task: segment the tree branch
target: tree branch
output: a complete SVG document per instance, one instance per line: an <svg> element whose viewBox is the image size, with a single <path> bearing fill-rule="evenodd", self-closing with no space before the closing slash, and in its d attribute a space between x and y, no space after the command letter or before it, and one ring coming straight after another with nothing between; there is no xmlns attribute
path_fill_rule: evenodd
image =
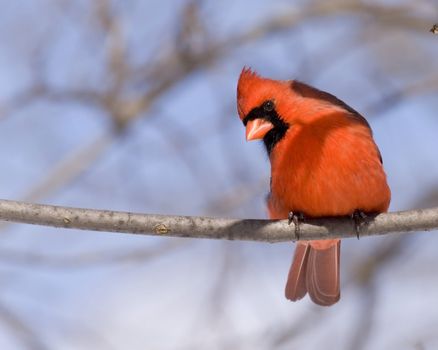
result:
<svg viewBox="0 0 438 350"><path fill-rule="evenodd" d="M6 200L0 200L0 220L54 227L99 231L127 233L168 237L184 237L271 242L281 242L295 240L313 240L355 237L355 231L351 218L329 218L313 219L300 224L298 238L294 225L288 225L287 220L232 219L182 216L172 216L76 208L28 203ZM438 229L438 208L407 211L381 214L368 218L366 224L362 226L361 236L369 236L400 232L425 231Z"/></svg>

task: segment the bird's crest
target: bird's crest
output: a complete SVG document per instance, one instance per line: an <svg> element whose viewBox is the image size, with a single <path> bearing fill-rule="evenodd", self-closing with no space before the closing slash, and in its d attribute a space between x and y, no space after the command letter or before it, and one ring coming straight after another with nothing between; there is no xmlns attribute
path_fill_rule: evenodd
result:
<svg viewBox="0 0 438 350"><path fill-rule="evenodd" d="M237 104L239 115L242 118L249 112L248 107L250 105L250 101L248 99L253 95L250 93L257 89L257 87L262 85L265 79L261 78L257 73L250 68L245 66L242 70L238 81L237 92Z"/></svg>

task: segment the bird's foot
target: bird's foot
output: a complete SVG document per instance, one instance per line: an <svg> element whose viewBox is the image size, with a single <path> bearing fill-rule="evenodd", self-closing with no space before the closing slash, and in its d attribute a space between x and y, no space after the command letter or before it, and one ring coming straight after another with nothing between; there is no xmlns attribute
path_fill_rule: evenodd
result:
<svg viewBox="0 0 438 350"><path fill-rule="evenodd" d="M367 223L366 218L367 220L368 216L366 213L361 210L357 209L358 210L355 210L351 216L352 220L353 220L356 234L358 240L360 237L360 232L362 227Z"/></svg>
<svg viewBox="0 0 438 350"><path fill-rule="evenodd" d="M293 221L295 229L295 234L296 240L299 240L300 238L300 224L305 221L305 217L303 213L301 212L296 212L290 211L288 215L288 222L289 226Z"/></svg>

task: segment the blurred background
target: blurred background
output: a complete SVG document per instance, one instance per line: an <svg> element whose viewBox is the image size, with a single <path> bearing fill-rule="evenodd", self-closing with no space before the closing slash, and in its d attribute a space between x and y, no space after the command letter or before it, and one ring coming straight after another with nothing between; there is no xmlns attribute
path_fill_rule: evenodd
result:
<svg viewBox="0 0 438 350"><path fill-rule="evenodd" d="M391 210L438 206L438 36L428 31L438 20L438 5L435 0L397 1L392 0L332 1L143 1L80 0L2 1L0 16L0 198L73 206L166 214L203 215L242 218L266 218L264 199L269 187L269 163L262 145L244 141L244 129L236 114L235 99L237 78L244 64L264 75L276 79L299 79L338 96L369 119L381 151L393 195ZM283 297L285 281L294 248L292 243L272 244L157 238L58 229L1 223L0 232L0 349L438 349L438 298L438 235L426 233L344 240L342 256L342 299L335 307L321 308L307 300L292 304Z"/></svg>

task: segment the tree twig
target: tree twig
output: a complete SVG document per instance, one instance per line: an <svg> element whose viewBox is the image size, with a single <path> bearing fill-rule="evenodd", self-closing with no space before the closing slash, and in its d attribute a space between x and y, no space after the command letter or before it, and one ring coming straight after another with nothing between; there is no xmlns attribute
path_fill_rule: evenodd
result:
<svg viewBox="0 0 438 350"><path fill-rule="evenodd" d="M294 226L285 220L234 219L201 217L160 215L77 208L37 204L6 200L0 200L0 220L45 226L87 230L138 234L168 237L184 237L271 242L281 242L295 240L312 240L355 237L355 232L352 220L346 217L342 218L329 218L313 219L300 224L299 237L296 236ZM438 229L438 208L431 208L381 214L368 218L366 223L361 230L361 236L369 236L400 232L425 231Z"/></svg>

